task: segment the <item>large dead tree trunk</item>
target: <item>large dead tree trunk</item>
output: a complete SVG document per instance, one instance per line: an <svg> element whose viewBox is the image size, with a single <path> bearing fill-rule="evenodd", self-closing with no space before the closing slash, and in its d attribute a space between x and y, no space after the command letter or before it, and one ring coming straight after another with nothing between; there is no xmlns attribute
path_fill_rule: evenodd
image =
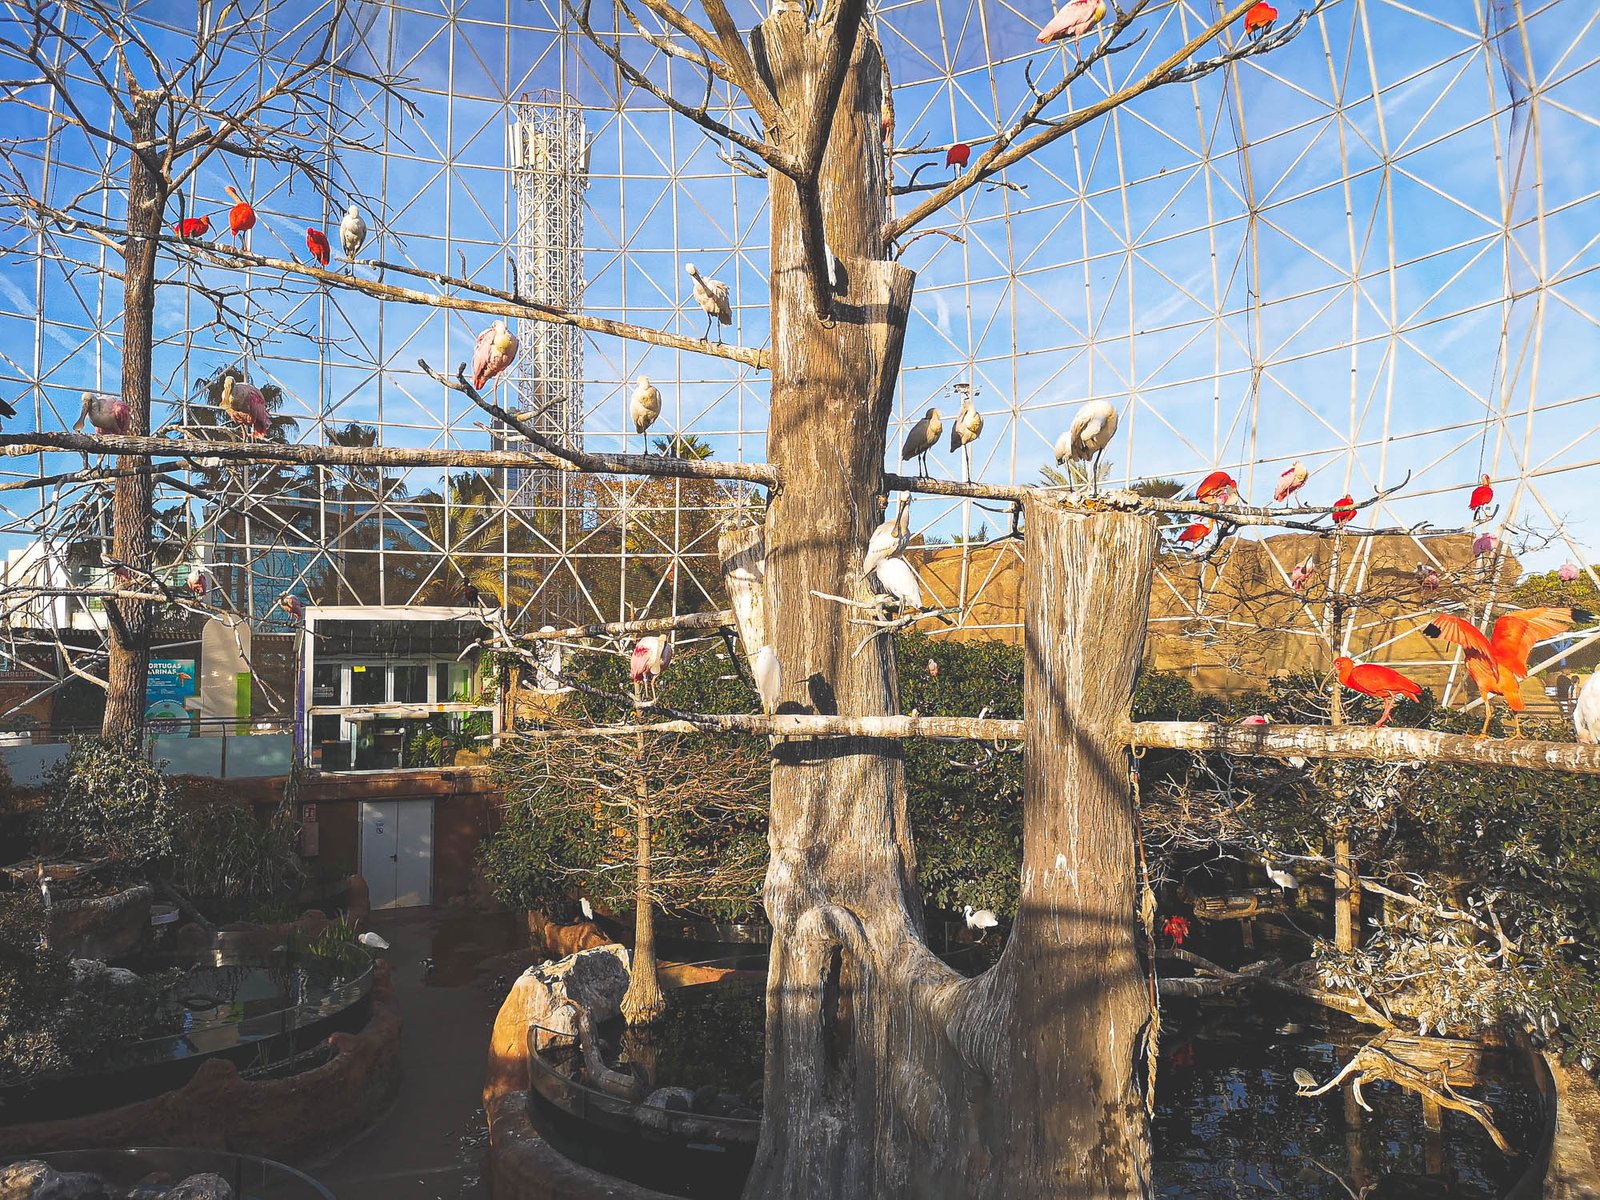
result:
<svg viewBox="0 0 1600 1200"><path fill-rule="evenodd" d="M1142 640L1156 535L1149 519L1108 514L1083 519L1035 504L1028 525L1038 604L1030 594L1030 754L1024 909L1002 962L981 980L964 981L925 948L899 741L866 737L786 741L775 746L766 905L775 931L768 985L766 1107L760 1150L745 1194L765 1200L1118 1197L1147 1195L1146 1127L1134 1076L1145 1012L1133 937L1133 846L1123 736ZM873 717L898 709L889 639L855 652L860 636L838 604L817 594L864 597L860 558L878 514L886 431L913 277L888 259L880 228L885 199L882 54L864 30L849 63L818 185L826 240L840 264L829 320L818 319L802 237L808 199L791 179L772 178L773 385L768 455L783 481L767 516L765 636L779 657L786 695L817 713ZM798 12L772 16L753 39L758 64L786 112L815 111L830 38L807 36Z"/></svg>
<svg viewBox="0 0 1600 1200"><path fill-rule="evenodd" d="M652 875L652 813L645 764L645 749L643 733L636 734L634 766L636 773L636 833L635 934L629 985L620 1005L621 1013L628 1025L647 1025L658 1019L667 1010L667 1002L660 986L654 934L654 891Z"/></svg>
<svg viewBox="0 0 1600 1200"><path fill-rule="evenodd" d="M121 394L131 410L130 435L144 435L150 431L153 330L157 250L167 196L164 177L155 164L135 153L131 157L128 193L128 237L124 250L123 320ZM126 742L137 741L143 729L149 662L150 603L142 600L111 600L106 603L109 628L106 704L101 735ZM129 470L115 482L112 512L112 559L138 573L148 572L152 565L153 475ZM128 136L137 145L152 145L161 96L134 88L131 98L136 121ZM119 456L119 469L138 466L138 460Z"/></svg>

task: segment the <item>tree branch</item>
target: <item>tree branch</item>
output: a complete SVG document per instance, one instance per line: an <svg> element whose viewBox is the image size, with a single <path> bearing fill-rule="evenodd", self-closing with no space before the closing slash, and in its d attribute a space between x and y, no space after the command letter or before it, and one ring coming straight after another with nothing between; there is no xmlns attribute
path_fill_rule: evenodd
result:
<svg viewBox="0 0 1600 1200"><path fill-rule="evenodd" d="M571 727L518 731L515 737L536 740L553 740L576 737L607 737L633 733L672 734L711 732L739 732L792 737L827 736L900 739L911 738L950 738L968 740L1022 740L1022 722L1008 720L890 715L867 717L780 713L776 714L692 714L668 720L626 725Z"/></svg>
<svg viewBox="0 0 1600 1200"><path fill-rule="evenodd" d="M605 636L658 633L688 629L711 629L732 627L736 616L731 609L712 612L687 614L672 617L592 624L561 629L543 630L517 635L517 641L574 640Z"/></svg>
<svg viewBox="0 0 1600 1200"><path fill-rule="evenodd" d="M702 0L702 5L716 33L720 55L732 77L731 82L744 93L764 124L777 137L768 140L785 141L792 136L792 130L775 97L760 76L736 24L721 0ZM673 7L662 0L643 0L653 12Z"/></svg>

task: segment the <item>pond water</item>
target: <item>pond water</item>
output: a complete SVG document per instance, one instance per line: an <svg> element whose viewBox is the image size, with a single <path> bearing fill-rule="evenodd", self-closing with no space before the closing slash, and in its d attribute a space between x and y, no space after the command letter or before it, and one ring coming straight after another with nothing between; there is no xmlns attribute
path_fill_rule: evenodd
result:
<svg viewBox="0 0 1600 1200"><path fill-rule="evenodd" d="M1370 1031L1332 1012L1274 1001L1269 1008L1172 1002L1163 1007L1163 1042L1153 1127L1156 1194L1178 1200L1345 1200L1369 1186L1368 1200L1499 1200L1527 1168L1543 1122L1537 1094L1507 1055L1489 1058L1490 1083L1472 1092L1491 1101L1501 1130L1520 1154L1503 1156L1471 1118L1446 1110L1441 1132L1426 1130L1418 1097L1383 1083L1363 1089L1372 1114L1347 1103L1347 1090L1309 1099L1297 1096L1292 1073L1301 1066L1325 1081L1367 1040ZM708 1089L758 1103L762 1065L763 989L743 982L679 989L670 1016L652 1031L623 1033L618 1025L602 1029L606 1056L614 1065L637 1060L649 1070L653 1085ZM738 1146L683 1147L614 1131L599 1133L538 1100L534 1119L556 1147L587 1166L696 1200L737 1197L751 1154Z"/></svg>

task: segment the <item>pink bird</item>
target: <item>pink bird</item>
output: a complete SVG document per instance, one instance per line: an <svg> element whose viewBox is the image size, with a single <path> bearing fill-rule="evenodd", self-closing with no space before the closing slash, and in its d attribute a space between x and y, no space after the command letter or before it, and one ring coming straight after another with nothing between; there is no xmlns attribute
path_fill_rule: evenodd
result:
<svg viewBox="0 0 1600 1200"><path fill-rule="evenodd" d="M662 635L650 635L640 639L630 655L630 674L638 704L641 687L646 695L646 703L654 703L657 697L657 689L659 677L670 663L673 655L673 644Z"/></svg>
<svg viewBox="0 0 1600 1200"><path fill-rule="evenodd" d="M1036 40L1043 45L1069 38L1078 39L1102 20L1107 12L1105 0L1069 0L1040 31Z"/></svg>
<svg viewBox="0 0 1600 1200"><path fill-rule="evenodd" d="M303 619L304 613L304 607L299 598L291 594L286 594L280 598L279 604L289 615L292 619L298 621Z"/></svg>
<svg viewBox="0 0 1600 1200"><path fill-rule="evenodd" d="M1569 560L1561 565L1557 570L1557 576L1563 582L1573 582L1577 580L1581 572L1577 564Z"/></svg>
<svg viewBox="0 0 1600 1200"><path fill-rule="evenodd" d="M1301 489L1307 481L1309 474L1308 469L1297 460L1280 475L1274 493L1275 502L1284 502L1293 494Z"/></svg>
<svg viewBox="0 0 1600 1200"><path fill-rule="evenodd" d="M1498 544L1498 538L1494 535L1485 533L1474 538L1472 545L1474 555L1480 557L1490 554Z"/></svg>
<svg viewBox="0 0 1600 1200"><path fill-rule="evenodd" d="M231 373L223 377L223 390L219 407L234 421L240 425L243 432L257 439L265 438L270 429L271 420L264 396L260 389L250 384L236 381Z"/></svg>
<svg viewBox="0 0 1600 1200"><path fill-rule="evenodd" d="M82 395L82 408L79 416L73 427L74 432L81 432L86 419L99 433L127 435L131 428L131 408L120 396L84 391Z"/></svg>
<svg viewBox="0 0 1600 1200"><path fill-rule="evenodd" d="M1241 725L1250 726L1266 726L1270 724L1270 717L1258 714L1255 714L1244 717L1240 722Z"/></svg>
<svg viewBox="0 0 1600 1200"><path fill-rule="evenodd" d="M509 368L516 357L519 349L519 340L511 333L504 319L497 319L489 329L480 334L475 344L471 368L474 387L481 391L485 385Z"/></svg>
<svg viewBox="0 0 1600 1200"><path fill-rule="evenodd" d="M936 678L939 673L939 665L935 659L930 658L927 663L927 672L930 677Z"/></svg>
<svg viewBox="0 0 1600 1200"><path fill-rule="evenodd" d="M1318 567L1317 561L1313 555L1309 555L1306 559L1291 569L1288 578L1289 585L1296 592L1303 591L1315 575Z"/></svg>
<svg viewBox="0 0 1600 1200"><path fill-rule="evenodd" d="M1441 580L1438 568L1433 564L1426 562L1419 562L1416 566L1414 573L1421 588L1427 592L1434 592L1439 590L1441 586Z"/></svg>
<svg viewBox="0 0 1600 1200"><path fill-rule="evenodd" d="M203 598L207 591L207 584L204 569L199 563L193 563L186 579L186 584L191 594L198 598Z"/></svg>

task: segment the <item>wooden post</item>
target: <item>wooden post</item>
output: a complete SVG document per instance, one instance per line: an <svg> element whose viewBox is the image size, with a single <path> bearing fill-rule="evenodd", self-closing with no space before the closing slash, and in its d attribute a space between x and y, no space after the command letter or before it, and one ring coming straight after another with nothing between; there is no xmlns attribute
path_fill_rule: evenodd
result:
<svg viewBox="0 0 1600 1200"><path fill-rule="evenodd" d="M1335 831L1333 850L1334 869L1333 874L1333 919L1335 944L1341 951L1353 951L1359 943L1358 921L1360 894L1348 828L1341 827Z"/></svg>
<svg viewBox="0 0 1600 1200"><path fill-rule="evenodd" d="M659 984L654 937L654 900L652 884L652 826L649 785L646 773L644 735L640 731L636 736L636 750L633 764L636 792L635 806L636 832L635 933L629 985L619 1008L628 1025L651 1024L666 1011L667 1003Z"/></svg>

